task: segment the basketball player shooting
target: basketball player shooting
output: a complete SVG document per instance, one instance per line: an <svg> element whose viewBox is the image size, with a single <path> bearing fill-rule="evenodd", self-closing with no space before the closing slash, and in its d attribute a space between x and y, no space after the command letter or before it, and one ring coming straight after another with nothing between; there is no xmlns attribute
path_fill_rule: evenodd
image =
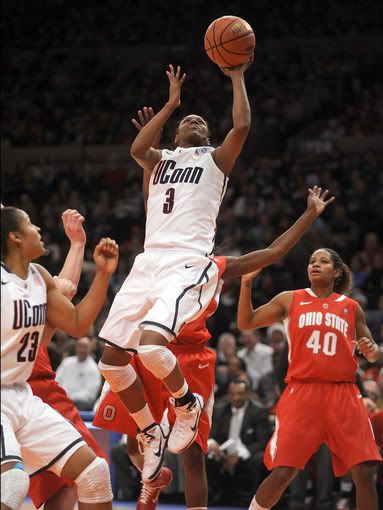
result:
<svg viewBox="0 0 383 510"><path fill-rule="evenodd" d="M183 326L202 314L214 296L218 282L218 267L207 257L213 253L216 220L229 176L244 144L250 128L251 114L245 86L244 73L250 63L222 72L231 78L233 89L233 126L220 146L216 148L210 146L208 123L201 117L194 114L183 118L179 124L174 140L177 147L173 151L154 148L159 133L168 119L181 104L181 89L186 77L178 66L176 70L171 65L166 73L169 81L169 99L161 110L141 129L131 147L132 157L150 174L144 252L137 257L131 271L113 302L109 315L99 335L107 343L99 365L102 373L113 391L118 394L140 429L139 437L144 453L143 481L156 479L160 471L166 446L174 453L184 450L194 441L204 403L202 397L191 392L174 355L168 348L168 344L177 336ZM154 376L163 381L174 399L176 420L169 436L155 421L143 397L142 388L134 370L128 363L132 354L138 354L143 364Z"/></svg>

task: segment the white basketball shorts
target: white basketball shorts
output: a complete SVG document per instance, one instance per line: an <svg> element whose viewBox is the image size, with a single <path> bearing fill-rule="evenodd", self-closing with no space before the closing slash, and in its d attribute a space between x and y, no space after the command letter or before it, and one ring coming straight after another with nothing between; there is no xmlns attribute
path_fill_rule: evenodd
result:
<svg viewBox="0 0 383 510"><path fill-rule="evenodd" d="M206 308L216 293L218 282L218 266L207 257L193 253L165 252L158 250L149 250L137 256L131 271L114 300L107 318L99 334L100 338L110 345L129 351L135 351L139 345L140 336L143 328L159 332L169 341L173 340L178 334L184 325L198 317Z"/></svg>
<svg viewBox="0 0 383 510"><path fill-rule="evenodd" d="M77 449L86 444L77 430L61 415L46 404L38 397L33 394L29 385L27 383L1 387L1 464L18 461L23 463L26 471L29 475L33 476L47 469L53 472L59 476L64 465Z"/></svg>

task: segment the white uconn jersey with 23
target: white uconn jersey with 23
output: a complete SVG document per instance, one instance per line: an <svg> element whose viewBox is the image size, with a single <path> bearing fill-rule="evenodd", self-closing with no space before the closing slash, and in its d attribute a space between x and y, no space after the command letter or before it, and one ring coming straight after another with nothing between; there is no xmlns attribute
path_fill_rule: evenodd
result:
<svg viewBox="0 0 383 510"><path fill-rule="evenodd" d="M1 386L17 383L25 383L31 374L46 321L46 306L47 298L46 285L38 270L34 265L30 263L27 280L23 280L13 273L11 273L2 262L1 268Z"/></svg>
<svg viewBox="0 0 383 510"><path fill-rule="evenodd" d="M145 250L152 248L169 248L194 251L203 255L211 254L214 248L214 241L216 225L216 220L223 197L225 193L228 179L215 163L210 153L215 149L211 147L194 147L190 148L177 148L173 151L167 150L162 150L162 158L153 170L150 179L146 227Z"/></svg>

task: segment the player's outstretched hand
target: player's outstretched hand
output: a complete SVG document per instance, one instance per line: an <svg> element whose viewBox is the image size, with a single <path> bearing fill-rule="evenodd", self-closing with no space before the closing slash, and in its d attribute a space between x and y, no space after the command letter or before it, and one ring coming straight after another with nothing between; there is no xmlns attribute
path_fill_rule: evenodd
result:
<svg viewBox="0 0 383 510"><path fill-rule="evenodd" d="M76 210L68 209L62 213L62 219L64 230L67 236L72 244L79 244L84 245L86 242L86 234L83 228L84 217Z"/></svg>
<svg viewBox="0 0 383 510"><path fill-rule="evenodd" d="M310 187L308 190L307 209L315 212L319 216L324 210L327 206L335 200L334 196L326 200L325 200L330 190L326 190L322 192L322 188L315 185L312 190Z"/></svg>
<svg viewBox="0 0 383 510"><path fill-rule="evenodd" d="M220 67L220 69L224 75L228 76L228 77L232 78L237 75L243 75L253 62L254 58L254 54L252 54L251 59L247 62L244 64L238 66L232 67Z"/></svg>
<svg viewBox="0 0 383 510"><path fill-rule="evenodd" d="M137 128L138 131L141 131L142 127L144 127L154 116L154 112L152 107L146 107L146 106L137 111L138 121L134 118L132 120L133 125Z"/></svg>
<svg viewBox="0 0 383 510"><path fill-rule="evenodd" d="M144 107L137 112L138 120L134 118L132 120L133 125L137 128L138 131L141 131L142 127L144 127L155 115L154 111L152 107ZM162 134L163 129L161 128L153 142L152 147L156 149L160 147L160 142Z"/></svg>
<svg viewBox="0 0 383 510"><path fill-rule="evenodd" d="M117 243L113 240L109 238L102 238L98 244L95 248L93 255L94 260L98 271L100 271L110 275L114 272L116 268L118 263L119 253L119 249Z"/></svg>
<svg viewBox="0 0 383 510"><path fill-rule="evenodd" d="M181 89L184 82L186 78L186 74L181 72L181 67L177 65L177 69L175 72L173 65L169 64L169 69L166 73L168 77L169 81L169 103L174 107L179 107L181 103Z"/></svg>
<svg viewBox="0 0 383 510"><path fill-rule="evenodd" d="M360 354L362 354L368 361L372 362L376 361L377 358L379 353L379 347L374 341L367 337L363 337L356 341L356 347Z"/></svg>

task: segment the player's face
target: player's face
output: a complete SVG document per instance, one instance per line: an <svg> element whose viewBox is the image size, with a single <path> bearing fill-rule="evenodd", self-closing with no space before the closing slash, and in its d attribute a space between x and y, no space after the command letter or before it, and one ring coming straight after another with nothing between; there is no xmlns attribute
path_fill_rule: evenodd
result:
<svg viewBox="0 0 383 510"><path fill-rule="evenodd" d="M336 270L334 267L333 261L329 253L325 250L320 249L314 252L311 256L309 261L308 270L308 278L312 284L325 285L331 285L339 274L339 270Z"/></svg>
<svg viewBox="0 0 383 510"><path fill-rule="evenodd" d="M190 115L181 120L180 124L179 124L175 142L180 146L197 146L209 144L209 132L207 124L203 118L197 115Z"/></svg>
<svg viewBox="0 0 383 510"><path fill-rule="evenodd" d="M20 245L22 249L23 253L28 260L33 260L45 254L44 242L41 239L40 228L33 224L32 223L28 215L24 211L20 211L21 216L19 230Z"/></svg>

